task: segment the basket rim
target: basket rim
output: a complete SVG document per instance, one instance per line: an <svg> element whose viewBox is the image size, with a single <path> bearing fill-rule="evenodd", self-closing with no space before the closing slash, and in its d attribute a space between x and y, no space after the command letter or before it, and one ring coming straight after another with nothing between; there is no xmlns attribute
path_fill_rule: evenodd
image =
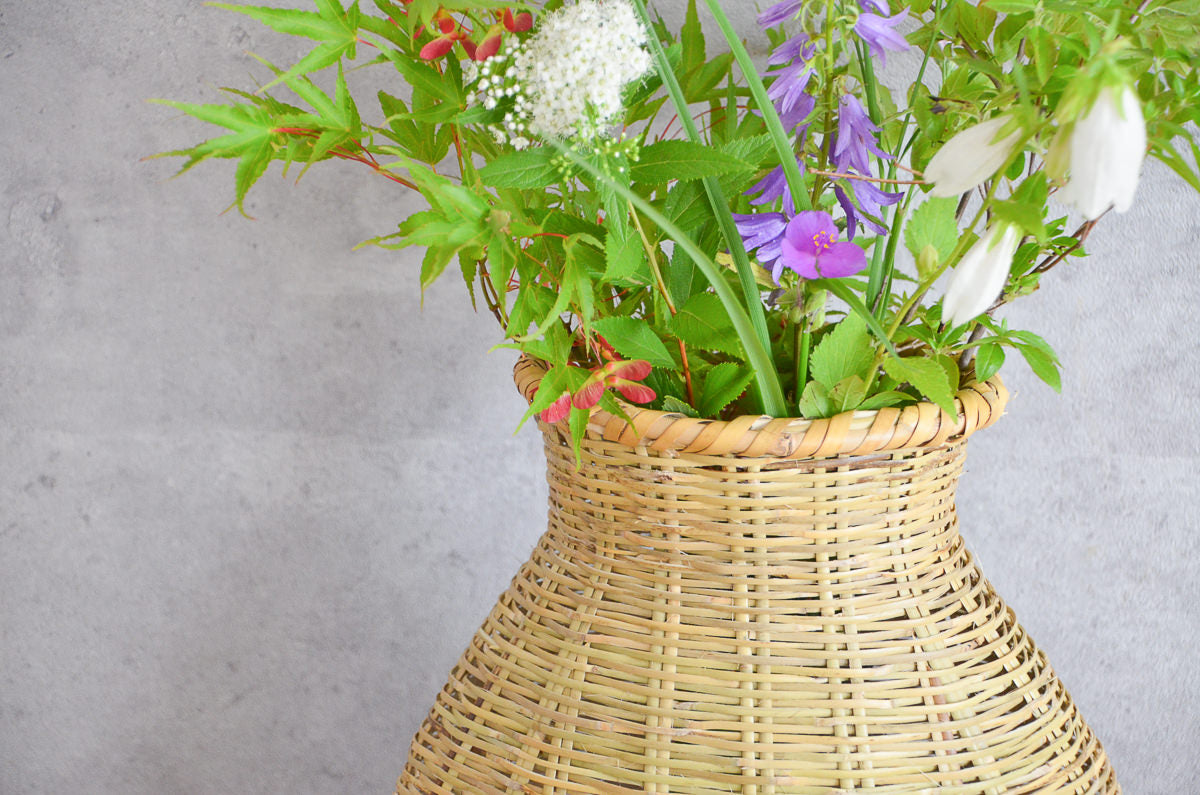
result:
<svg viewBox="0 0 1200 795"><path fill-rule="evenodd" d="M866 454L920 447L934 447L964 440L974 433L995 423L1003 413L1010 394L998 375L984 382L968 384L956 393L957 421L939 407L927 401L900 408L845 412L826 419L776 418L765 415L744 415L728 421L692 418L682 414L648 409L622 403L632 423L598 408L592 410L588 428L589 438L631 447L645 447L656 452L750 458L794 459ZM531 401L548 369L543 362L523 354L513 370L517 387L527 401ZM566 430L565 419L557 425Z"/></svg>

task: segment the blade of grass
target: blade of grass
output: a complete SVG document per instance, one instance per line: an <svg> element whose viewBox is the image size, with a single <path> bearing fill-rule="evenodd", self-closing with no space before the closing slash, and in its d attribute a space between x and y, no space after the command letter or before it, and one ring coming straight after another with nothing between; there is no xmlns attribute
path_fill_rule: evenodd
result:
<svg viewBox="0 0 1200 795"><path fill-rule="evenodd" d="M760 345L769 352L770 344L766 321L759 290L743 241L733 218L729 203L719 182L714 176L703 179L703 184L716 220L726 241L738 275L749 318ZM646 28L650 32L649 43L659 74L670 96L683 129L689 140L703 144L682 90L660 41L653 33L653 28L644 0L634 0L634 4Z"/></svg>
<svg viewBox="0 0 1200 795"><path fill-rule="evenodd" d="M752 59L721 6L717 0L705 0L742 72L752 96L761 113L781 163L790 192L798 210L812 209L803 185L803 178L797 163L792 141L788 137L781 120L759 76Z"/></svg>
<svg viewBox="0 0 1200 795"><path fill-rule="evenodd" d="M779 380L768 347L761 344L743 305L725 280L720 267L705 255L692 239L643 198L634 193L625 185L619 184L576 153L556 143L556 148L575 165L595 180L634 205L640 214L658 225L694 262L709 280L731 321L753 369L756 383L763 401L765 413L775 417L786 416L786 406Z"/></svg>

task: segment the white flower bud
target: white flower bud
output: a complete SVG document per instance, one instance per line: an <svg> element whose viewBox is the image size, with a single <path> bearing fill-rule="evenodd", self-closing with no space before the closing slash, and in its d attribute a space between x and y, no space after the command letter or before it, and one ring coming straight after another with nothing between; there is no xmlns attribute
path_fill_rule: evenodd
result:
<svg viewBox="0 0 1200 795"><path fill-rule="evenodd" d="M996 173L1006 162L1020 138L1020 130L1016 129L997 141L998 133L1011 121L1009 117L1002 115L977 124L958 133L946 142L931 159L924 173L925 180L934 185L929 195L936 197L947 197L956 196L971 190Z"/></svg>
<svg viewBox="0 0 1200 795"><path fill-rule="evenodd" d="M955 268L943 305L943 320L952 326L958 326L973 319L985 311L1000 294L1006 282L1021 235L1015 226L1008 224L998 224L991 227L966 253Z"/></svg>
<svg viewBox="0 0 1200 795"><path fill-rule="evenodd" d="M1120 88L1118 97L1110 87L1103 88L1087 114L1075 122L1070 139L1070 173L1068 181L1059 194L1060 200L1075 207L1088 220L1095 220L1111 207L1122 213L1131 206L1145 154L1147 141L1145 124L1139 100L1131 87Z"/></svg>

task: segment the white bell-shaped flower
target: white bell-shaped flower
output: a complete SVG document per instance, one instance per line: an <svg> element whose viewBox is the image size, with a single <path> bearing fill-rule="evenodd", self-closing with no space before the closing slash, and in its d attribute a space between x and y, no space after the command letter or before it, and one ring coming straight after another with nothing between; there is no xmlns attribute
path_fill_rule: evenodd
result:
<svg viewBox="0 0 1200 795"><path fill-rule="evenodd" d="M934 185L929 195L936 197L949 197L958 195L973 189L997 172L1005 163L1020 140L1020 129L1015 129L1007 135L997 140L1002 129L1011 121L1009 117L1002 115L974 125L954 135L935 153L924 171L924 180Z"/></svg>
<svg viewBox="0 0 1200 795"><path fill-rule="evenodd" d="M1103 88L1088 112L1074 124L1070 140L1069 180L1058 195L1060 200L1075 207L1088 220L1095 220L1111 207L1122 213L1131 206L1146 151L1146 128L1139 100L1130 86L1114 89L1110 87Z"/></svg>
<svg viewBox="0 0 1200 795"><path fill-rule="evenodd" d="M991 227L965 254L955 269L945 296L943 306L943 319L952 327L968 322L987 310L1002 290L1006 282L1021 236L1017 228L1009 224L1000 223Z"/></svg>

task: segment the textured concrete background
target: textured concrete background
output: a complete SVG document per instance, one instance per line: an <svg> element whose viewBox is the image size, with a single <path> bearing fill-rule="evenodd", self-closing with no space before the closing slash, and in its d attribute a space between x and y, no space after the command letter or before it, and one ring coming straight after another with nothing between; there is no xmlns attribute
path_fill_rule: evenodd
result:
<svg viewBox="0 0 1200 795"><path fill-rule="evenodd" d="M540 533L544 520L544 484L536 432L510 433L523 407L510 382L511 354L485 352L498 339L489 317L471 314L462 286L449 277L431 290L419 312L416 255L350 249L418 206L400 189L350 165L318 167L299 184L268 177L247 204L255 223L221 212L232 191L232 167L214 165L167 183L174 164L140 157L193 142L206 131L144 97L215 101L217 85L252 86L263 74L246 49L291 64L303 50L246 19L187 0L136 0L48 5L0 2L0 519L0 793L338 793L391 791L408 743L457 655ZM1007 377L1016 394L1007 419L975 440L960 503L965 532L984 569L1047 653L1107 747L1131 795L1195 793L1200 745L1197 584L1200 354L1195 319L1199 297L1200 201L1160 167L1150 164L1135 208L1096 232L1092 259L1063 271L1009 317L1055 342L1066 365L1065 396L1056 398L1018 363Z"/></svg>

